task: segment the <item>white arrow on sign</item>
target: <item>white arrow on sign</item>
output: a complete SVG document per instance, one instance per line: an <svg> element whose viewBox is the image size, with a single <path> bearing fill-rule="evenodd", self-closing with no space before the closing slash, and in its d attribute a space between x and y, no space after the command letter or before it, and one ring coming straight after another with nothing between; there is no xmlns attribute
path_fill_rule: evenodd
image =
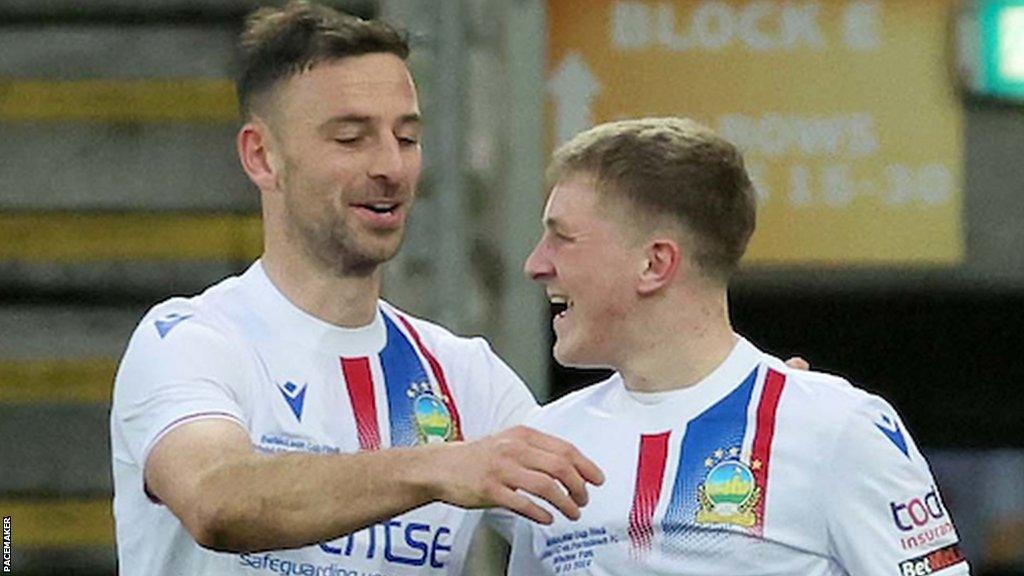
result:
<svg viewBox="0 0 1024 576"><path fill-rule="evenodd" d="M557 143L562 143L592 125L591 112L590 108L593 97L600 92L600 84L578 52L569 52L550 77L547 86L555 101L555 123Z"/></svg>

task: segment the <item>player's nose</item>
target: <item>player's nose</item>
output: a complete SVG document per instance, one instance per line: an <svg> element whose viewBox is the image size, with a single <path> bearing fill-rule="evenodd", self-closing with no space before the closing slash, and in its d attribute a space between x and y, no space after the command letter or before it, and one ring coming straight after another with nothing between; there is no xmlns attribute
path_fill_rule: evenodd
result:
<svg viewBox="0 0 1024 576"><path fill-rule="evenodd" d="M396 181L400 179L403 172L404 166L400 142L391 135L380 139L378 144L373 151L368 171L371 177L384 179L388 181Z"/></svg>
<svg viewBox="0 0 1024 576"><path fill-rule="evenodd" d="M542 282L549 278L554 276L554 269L546 249L543 239L537 243L537 244L527 258L524 264L524 274L527 278L535 281Z"/></svg>

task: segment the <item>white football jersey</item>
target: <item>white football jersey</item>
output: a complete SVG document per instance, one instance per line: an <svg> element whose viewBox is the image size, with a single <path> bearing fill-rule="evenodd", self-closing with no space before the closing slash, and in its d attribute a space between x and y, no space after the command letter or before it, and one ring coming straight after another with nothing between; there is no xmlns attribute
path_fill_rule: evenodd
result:
<svg viewBox="0 0 1024 576"><path fill-rule="evenodd" d="M890 404L835 377L794 370L741 339L724 363L698 385L665 393L639 394L627 391L619 374L544 407L528 424L571 441L606 472L606 484L590 488L590 501L577 522L558 515L549 527L516 518L509 574L748 576L823 576L827 575L892 576L969 574L968 566L957 546L957 535L928 466Z"/></svg>
<svg viewBox="0 0 1024 576"><path fill-rule="evenodd" d="M273 286L258 261L243 276L227 279L194 298L174 298L154 307L143 319L130 341L116 378L111 423L118 559L121 575L317 575L330 576L432 574L459 574L478 515L444 504L430 504L342 538L299 549L246 554L218 553L199 547L175 516L145 493L143 470L149 450L173 427L200 418L225 418L237 422L248 431L254 448L265 453L294 452L333 454L481 437L522 421L537 406L527 388L482 339L462 339L431 323L410 317L381 301L374 322L361 329L345 329L324 322L296 308Z"/></svg>

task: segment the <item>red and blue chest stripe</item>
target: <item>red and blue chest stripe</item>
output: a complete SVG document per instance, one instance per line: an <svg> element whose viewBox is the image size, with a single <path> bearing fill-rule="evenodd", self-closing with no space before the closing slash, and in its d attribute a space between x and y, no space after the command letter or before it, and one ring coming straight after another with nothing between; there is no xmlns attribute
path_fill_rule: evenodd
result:
<svg viewBox="0 0 1024 576"><path fill-rule="evenodd" d="M737 388L685 425L668 503L660 523L661 532L670 540L683 537L695 529L715 529L715 524L700 525L697 514L701 509L701 487L707 480L711 463L730 460L742 462L751 472L758 495L752 506L753 524L745 528L752 534L760 535L763 530L765 504L768 496L770 466L777 411L785 384L785 375L771 369L765 369L762 385L757 387L758 371L756 367ZM655 531L655 512L661 499L667 465L668 450L674 431L668 430L660 433L641 435L633 501L630 513L628 531L633 549L650 549ZM753 430L749 430L751 402L758 402L754 411ZM754 437L746 443L751 432Z"/></svg>
<svg viewBox="0 0 1024 576"><path fill-rule="evenodd" d="M419 334L407 319L397 313L394 320L386 312L383 316L386 329L386 344L378 355L383 377L383 387L375 384L369 357L340 358L342 372L355 419L360 450L379 450L382 446L376 395L381 390L386 396L391 446L413 446L421 442L416 423L416 398L423 394L433 395L445 406L453 428L449 440L462 440L461 421L443 369L436 357L424 344Z"/></svg>

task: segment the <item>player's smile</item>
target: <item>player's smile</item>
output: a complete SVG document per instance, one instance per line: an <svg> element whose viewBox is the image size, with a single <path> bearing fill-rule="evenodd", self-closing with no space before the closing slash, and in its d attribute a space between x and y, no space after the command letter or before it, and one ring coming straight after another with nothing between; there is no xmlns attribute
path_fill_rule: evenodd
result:
<svg viewBox="0 0 1024 576"><path fill-rule="evenodd" d="M354 203L349 204L355 214L372 228L387 230L397 230L403 227L407 211L405 203L394 201L370 201L372 202Z"/></svg>
<svg viewBox="0 0 1024 576"><path fill-rule="evenodd" d="M549 294L549 299L552 309L556 317L564 317L567 313L569 308L573 307L573 301L566 296L554 294Z"/></svg>

